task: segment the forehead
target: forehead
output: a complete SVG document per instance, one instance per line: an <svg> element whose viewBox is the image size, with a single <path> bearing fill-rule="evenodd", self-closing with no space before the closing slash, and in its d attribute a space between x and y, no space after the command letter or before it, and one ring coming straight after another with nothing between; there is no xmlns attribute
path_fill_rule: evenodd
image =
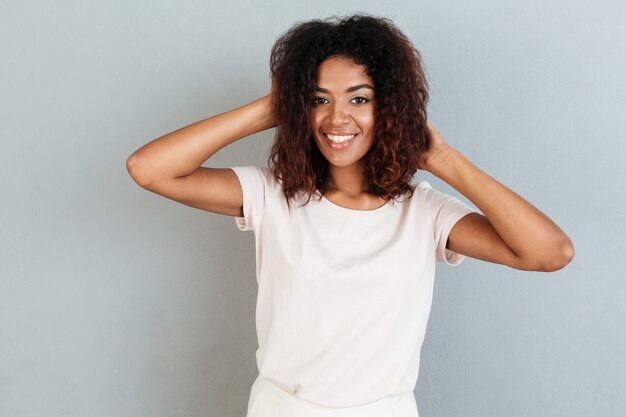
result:
<svg viewBox="0 0 626 417"><path fill-rule="evenodd" d="M320 63L317 69L316 80L318 85L322 87L331 89L335 86L343 86L347 84L353 85L356 82L367 82L372 83L371 77L366 74L366 66L355 63L352 58L340 56L341 57L330 57Z"/></svg>

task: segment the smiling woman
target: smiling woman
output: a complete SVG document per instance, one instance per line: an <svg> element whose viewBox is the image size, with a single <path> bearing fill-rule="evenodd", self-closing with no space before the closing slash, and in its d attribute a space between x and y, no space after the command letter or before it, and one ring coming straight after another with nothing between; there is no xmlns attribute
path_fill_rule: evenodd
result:
<svg viewBox="0 0 626 417"><path fill-rule="evenodd" d="M329 174L327 188L339 189L357 195L369 188L364 176L365 168L365 157L374 143L375 107L373 80L367 75L365 66L356 64L351 57L335 56L326 59L319 65L316 80L317 86L310 113L311 129L315 142L329 164Z"/></svg>
<svg viewBox="0 0 626 417"><path fill-rule="evenodd" d="M259 346L256 355L259 374L251 389L247 417L303 416L356 417L419 417L413 393L418 377L421 352L432 300L436 261L456 267L468 256L525 270L551 271L564 267L573 257L573 244L561 229L535 207L478 168L448 144L426 119L427 88L418 51L389 19L359 14L341 19L315 20L296 24L275 42L270 61L272 85L270 94L245 105L198 122L157 139L137 150L127 161L128 171L142 187L177 201L215 213L233 216L239 230L255 232L258 293L256 319ZM239 139L276 126L268 167L242 166L220 169L199 166L218 150ZM451 185L480 209L475 209L455 197L433 189L427 181L413 182L417 169L427 171Z"/></svg>
<svg viewBox="0 0 626 417"><path fill-rule="evenodd" d="M273 111L277 120L276 136L269 159L273 174L282 180L285 197L289 206L294 196L304 191L310 198L324 196L346 206L365 209L412 194L411 180L418 167L420 157L427 148L426 108L428 99L428 89L419 52L391 20L362 14L357 14L334 22L319 20L306 21L295 25L282 35L273 46L270 61L273 84Z"/></svg>

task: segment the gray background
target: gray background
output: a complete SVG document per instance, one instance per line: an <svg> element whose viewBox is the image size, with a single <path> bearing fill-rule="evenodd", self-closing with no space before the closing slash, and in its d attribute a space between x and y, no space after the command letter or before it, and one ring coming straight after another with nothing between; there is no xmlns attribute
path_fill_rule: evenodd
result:
<svg viewBox="0 0 626 417"><path fill-rule="evenodd" d="M626 409L626 276L619 264L626 254L624 197L626 120L626 3L620 0L580 1L389 2L385 6L373 1L262 2L142 1L129 2L41 1L7 2L0 3L0 188L0 416L129 416L244 416L251 384L256 376L254 315L256 292L253 233L238 231L232 218L191 208L139 188L126 172L125 158L148 141L191 123L245 104L269 92L269 51L275 39L297 21L363 11L392 18L422 53L431 87L430 120L448 142L486 172L528 200L562 227L575 243L576 257L566 268L554 273L525 272L468 258L456 269L439 264L431 316L422 355L422 367L415 393L421 417L623 416ZM265 165L273 130L241 140L217 153L205 166ZM468 201L445 183L425 172L416 174L437 188Z"/></svg>

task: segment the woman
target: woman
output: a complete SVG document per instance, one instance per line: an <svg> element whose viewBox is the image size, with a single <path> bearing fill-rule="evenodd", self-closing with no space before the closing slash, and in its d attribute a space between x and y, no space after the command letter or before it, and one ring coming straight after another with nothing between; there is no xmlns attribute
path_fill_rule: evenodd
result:
<svg viewBox="0 0 626 417"><path fill-rule="evenodd" d="M413 394L418 375L420 351L430 310L436 261L456 266L467 256L528 271L553 271L563 268L575 254L569 237L539 210L475 166L445 141L426 120L427 85L418 51L390 20L361 14L339 20L315 20L297 24L276 41L271 54L272 87L270 94L238 108L195 123L150 142L129 156L126 166L134 180L144 188L187 205L234 217L239 229L255 232L258 292L256 318L259 347L256 353L259 375L252 386L247 416L416 417L418 413ZM201 164L222 148L242 138L273 127L277 128L267 167L201 168ZM418 169L428 171L451 185L481 210L475 210L456 198L433 189L427 181L410 182Z"/></svg>

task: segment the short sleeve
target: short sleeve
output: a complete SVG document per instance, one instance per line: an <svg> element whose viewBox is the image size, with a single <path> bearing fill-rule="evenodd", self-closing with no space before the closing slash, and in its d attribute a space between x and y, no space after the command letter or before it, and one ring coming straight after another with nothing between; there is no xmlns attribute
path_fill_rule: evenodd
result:
<svg viewBox="0 0 626 417"><path fill-rule="evenodd" d="M436 249L436 261L452 266L456 266L464 260L466 256L458 253L446 248L446 246L449 234L456 222L467 214L479 211L471 207L455 197L434 189L427 181L421 181L417 186L425 191L425 199L428 211L431 215Z"/></svg>
<svg viewBox="0 0 626 417"><path fill-rule="evenodd" d="M236 216L234 217L236 224L241 231L251 231L256 230L262 219L265 206L265 200L267 184L267 177L269 169L255 166L240 166L238 167L230 167L235 173L239 179L243 194L243 217Z"/></svg>

